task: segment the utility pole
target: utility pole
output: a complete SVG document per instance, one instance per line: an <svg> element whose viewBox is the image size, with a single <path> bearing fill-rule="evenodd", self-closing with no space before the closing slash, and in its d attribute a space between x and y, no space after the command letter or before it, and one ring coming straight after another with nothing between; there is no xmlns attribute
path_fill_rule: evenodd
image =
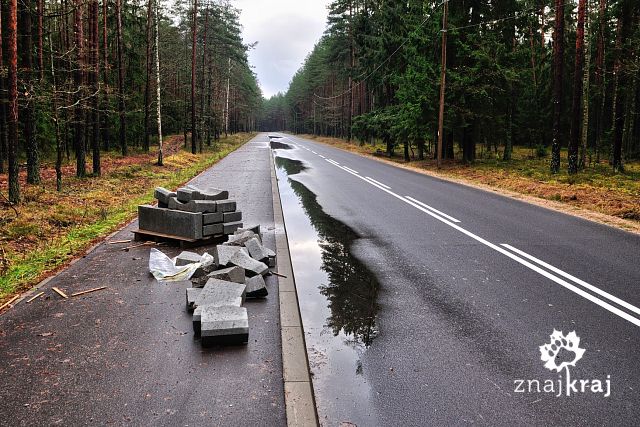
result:
<svg viewBox="0 0 640 427"><path fill-rule="evenodd" d="M442 35L442 58L441 75L440 96L439 111L438 134L437 159L437 168L440 169L442 164L443 146L443 124L445 91L446 71L446 54L447 30L448 0L444 0L443 24Z"/></svg>

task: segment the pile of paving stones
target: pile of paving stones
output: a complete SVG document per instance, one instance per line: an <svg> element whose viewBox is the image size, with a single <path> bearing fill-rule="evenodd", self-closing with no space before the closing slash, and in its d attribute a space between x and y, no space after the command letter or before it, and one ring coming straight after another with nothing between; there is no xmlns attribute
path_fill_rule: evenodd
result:
<svg viewBox="0 0 640 427"><path fill-rule="evenodd" d="M212 251L214 263L206 267L199 268L188 283L186 291L186 309L193 314L193 326L195 335L199 336L203 345L220 344L242 344L248 341L249 328L247 310L243 305L246 298L265 298L268 294L264 277L275 264L275 253L262 245L259 225L250 229L237 229L224 244L216 246ZM176 258L176 267L201 261L201 255L192 252L184 251Z"/></svg>
<svg viewBox="0 0 640 427"><path fill-rule="evenodd" d="M228 191L211 188L205 189L188 185L173 192L161 187L155 189L154 197L158 200L158 206L142 205L138 207L140 233L148 232L192 240L204 240L225 235L230 235L243 226L242 221L242 213L236 210L236 202L229 199Z"/></svg>

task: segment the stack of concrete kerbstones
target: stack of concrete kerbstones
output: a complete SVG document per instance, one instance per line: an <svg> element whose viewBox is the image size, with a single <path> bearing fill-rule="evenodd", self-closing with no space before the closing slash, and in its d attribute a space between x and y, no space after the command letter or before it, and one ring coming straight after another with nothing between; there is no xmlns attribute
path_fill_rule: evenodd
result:
<svg viewBox="0 0 640 427"><path fill-rule="evenodd" d="M138 207L140 233L145 231L192 240L204 240L219 236L232 234L243 225L241 221L242 213L236 210L236 202L230 199L227 191L215 189L203 189L189 185L172 192L161 187L156 188L154 196L158 201L158 206L142 205Z"/></svg>
<svg viewBox="0 0 640 427"><path fill-rule="evenodd" d="M214 264L197 270L192 277L186 290L186 299L187 309L193 313L193 324L195 336L200 336L202 345L221 344L242 344L248 341L249 328L247 310L243 305L246 298L265 298L268 293L263 275L269 274L269 267L275 267L275 253L262 245L260 232L258 226L251 229L238 229L224 244L216 246L212 251ZM200 261L202 257L196 253L184 251L176 259L177 266Z"/></svg>

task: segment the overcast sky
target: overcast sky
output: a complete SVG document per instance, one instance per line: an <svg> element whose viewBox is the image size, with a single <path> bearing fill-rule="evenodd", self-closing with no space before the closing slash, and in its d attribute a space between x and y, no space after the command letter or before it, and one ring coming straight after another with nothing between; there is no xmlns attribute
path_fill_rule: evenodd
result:
<svg viewBox="0 0 640 427"><path fill-rule="evenodd" d="M327 13L326 7L331 0L233 0L232 4L242 11L240 21L243 26L243 35L245 43L259 42L256 48L249 52L249 59L258 77L264 96L268 98L278 92L285 92L292 77L321 36L325 28Z"/></svg>

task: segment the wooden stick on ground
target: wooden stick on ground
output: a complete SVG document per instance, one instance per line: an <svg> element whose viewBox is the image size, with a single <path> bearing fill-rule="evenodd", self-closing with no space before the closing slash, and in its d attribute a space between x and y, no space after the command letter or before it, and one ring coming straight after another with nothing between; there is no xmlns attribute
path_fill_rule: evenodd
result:
<svg viewBox="0 0 640 427"><path fill-rule="evenodd" d="M71 294L71 297L74 297L86 294L97 291L102 290L107 288L107 286L103 286L101 287L95 288L83 291L78 292Z"/></svg>
<svg viewBox="0 0 640 427"><path fill-rule="evenodd" d="M30 303L34 300L38 298L44 294L44 291L42 291L40 292L26 301L26 303Z"/></svg>
<svg viewBox="0 0 640 427"><path fill-rule="evenodd" d="M0 311L4 309L5 307L10 306L11 306L13 302L17 300L19 297L19 295L16 295L11 299L1 306L0 307Z"/></svg>
<svg viewBox="0 0 640 427"><path fill-rule="evenodd" d="M117 244L128 243L132 241L131 239L126 239L128 240L119 240L106 242L109 244Z"/></svg>
<svg viewBox="0 0 640 427"><path fill-rule="evenodd" d="M286 278L287 278L287 276L280 274L276 272L271 271L271 275L272 274L279 277Z"/></svg>
<svg viewBox="0 0 640 427"><path fill-rule="evenodd" d="M69 298L68 297L63 291L56 287L52 287L52 290L59 294L59 295L65 299Z"/></svg>
<svg viewBox="0 0 640 427"><path fill-rule="evenodd" d="M147 241L147 242L142 243L129 246L120 249L123 251L127 251L131 249L143 246L149 246L156 245L156 244L160 245L160 243L155 242L151 241Z"/></svg>

